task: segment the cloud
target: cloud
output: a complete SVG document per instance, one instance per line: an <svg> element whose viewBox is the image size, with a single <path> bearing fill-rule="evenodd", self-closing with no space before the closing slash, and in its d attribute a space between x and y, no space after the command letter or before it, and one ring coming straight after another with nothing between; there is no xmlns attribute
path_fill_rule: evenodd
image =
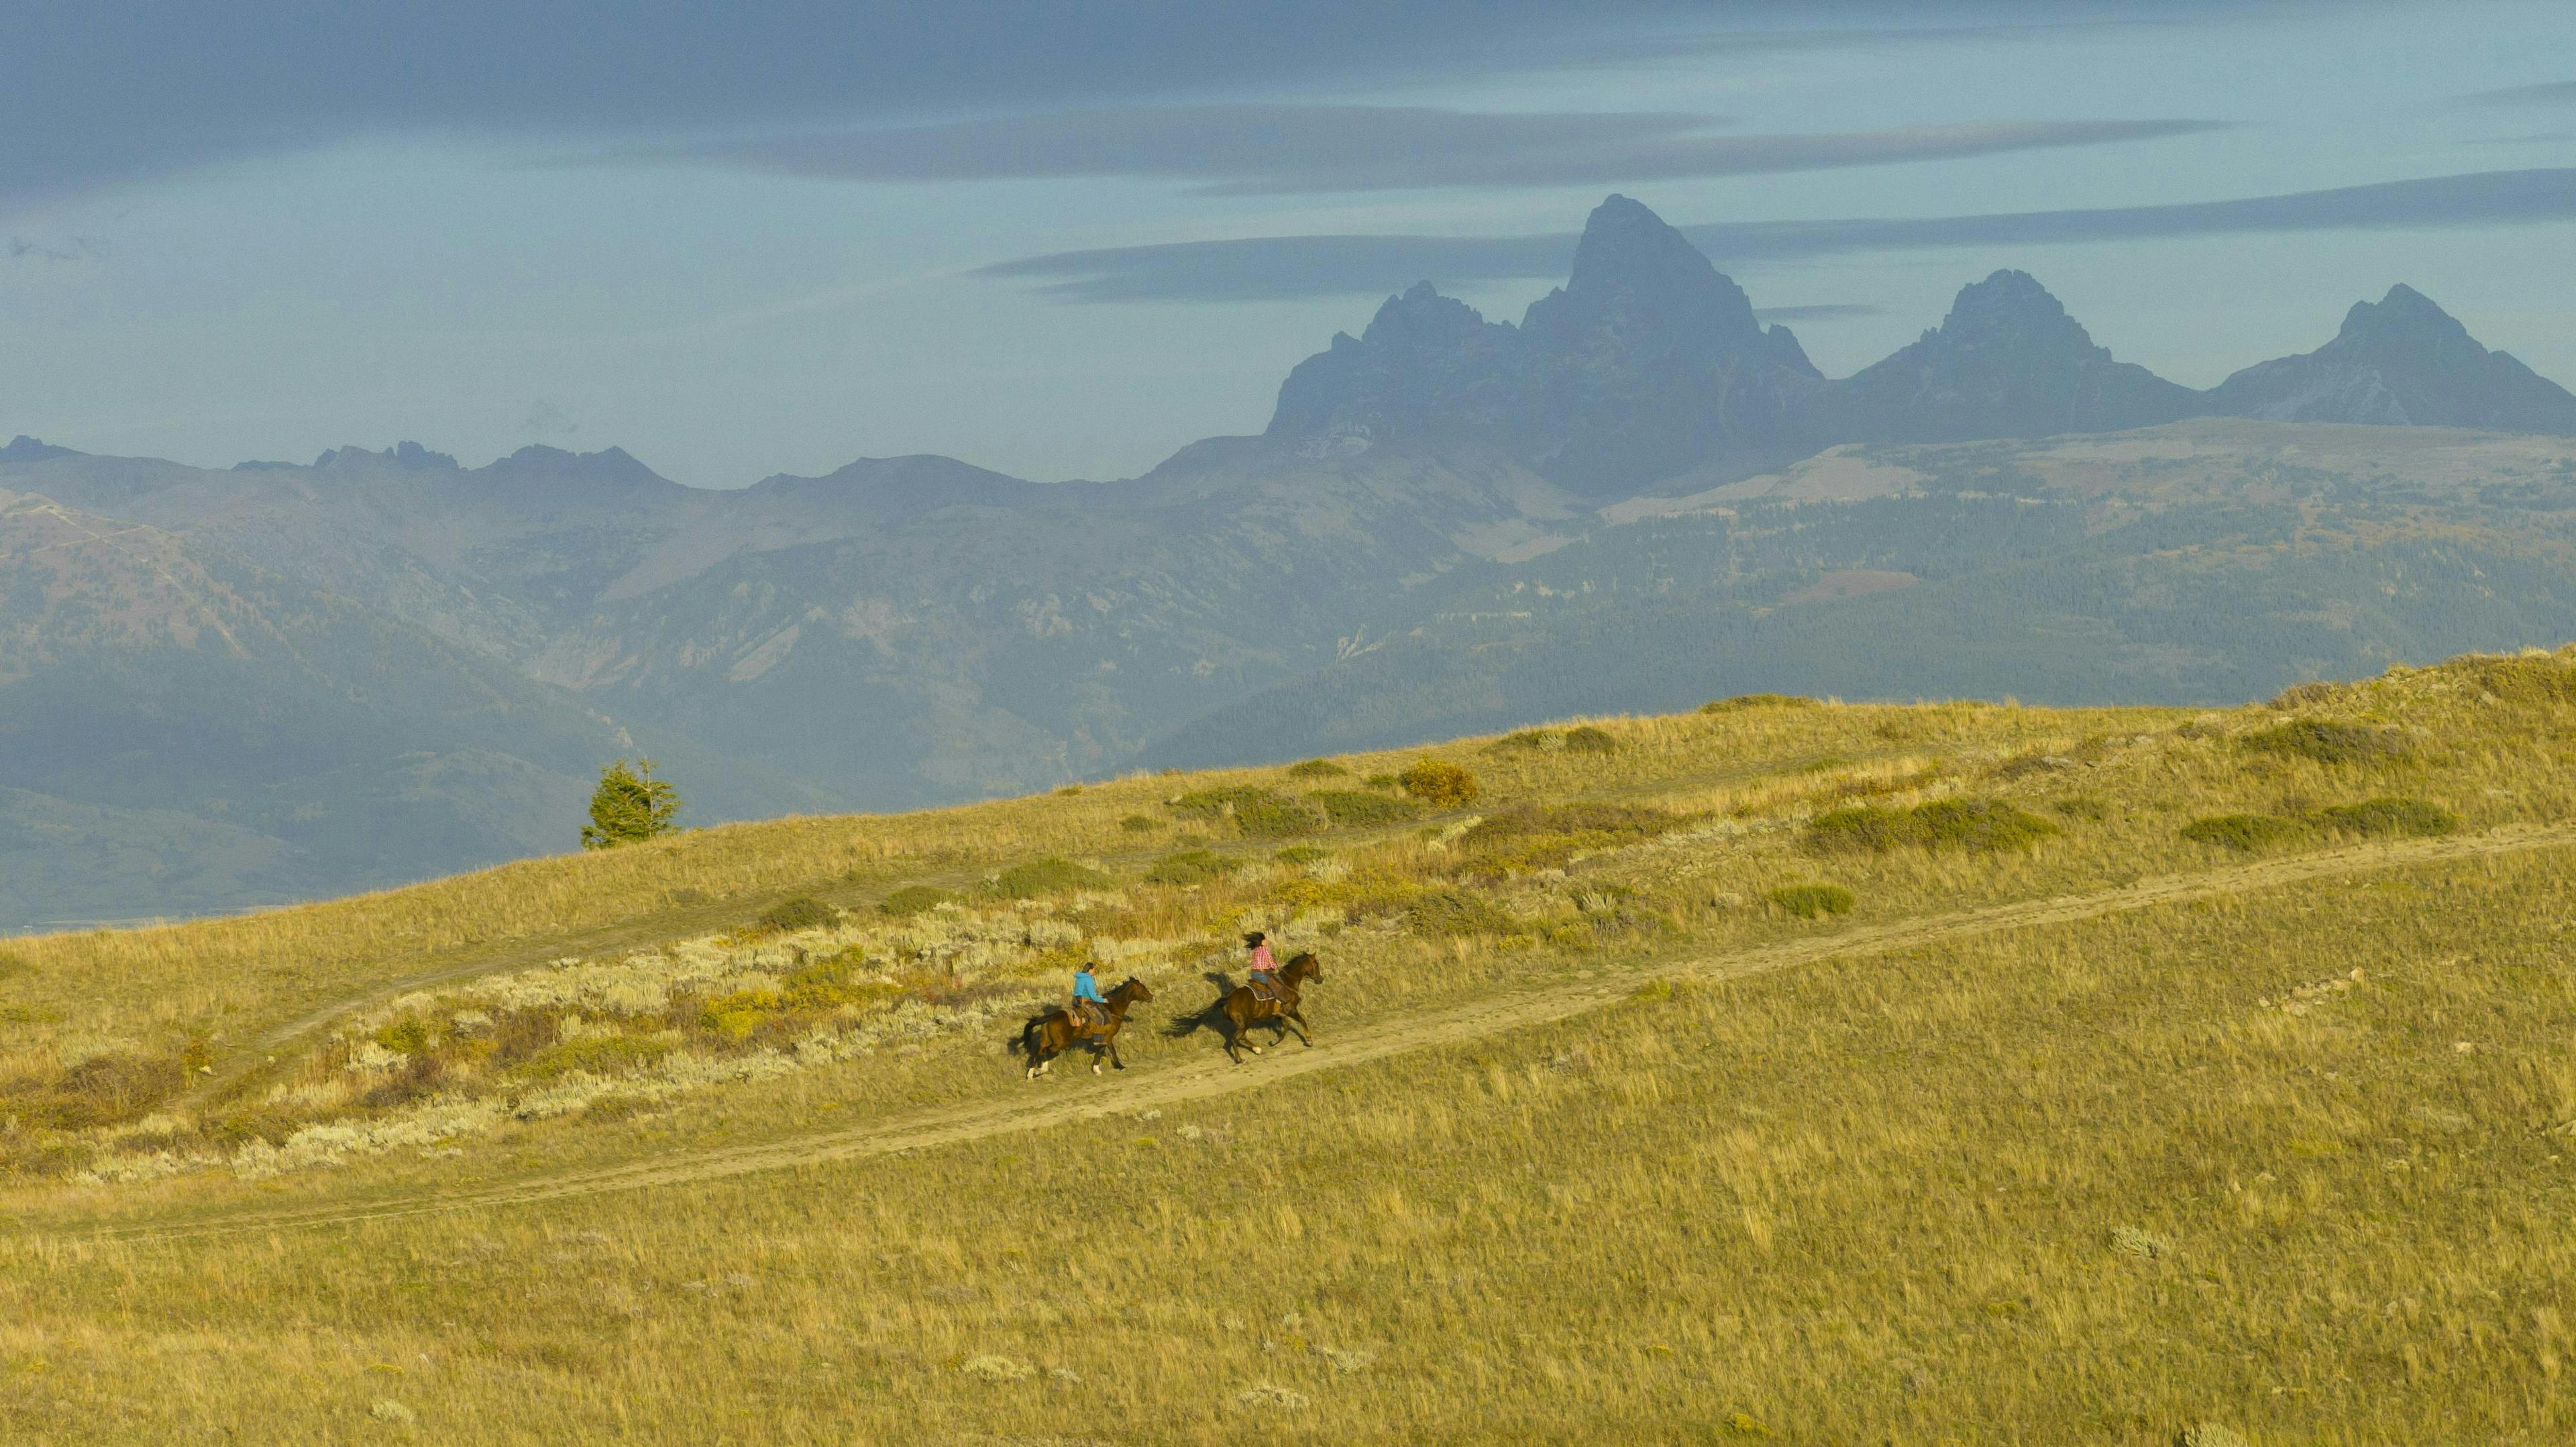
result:
<svg viewBox="0 0 2576 1447"><path fill-rule="evenodd" d="M1806 258L1837 253L2079 243L2245 233L2515 225L2576 219L2576 168L2473 173L2214 202L1966 216L1704 224L1679 228L1720 264ZM1070 300L1096 302L1273 300L1338 295L1383 295L1425 278L1450 286L1495 280L1563 277L1570 265L1578 236L1564 233L1505 237L1281 236L1101 249L1036 256L981 268L980 276L1039 279L1047 292Z"/></svg>
<svg viewBox="0 0 2576 1447"><path fill-rule="evenodd" d="M106 259L110 250L109 242L102 238L77 236L54 242L33 241L17 235L10 235L0 240L0 252L10 259L58 262L98 261Z"/></svg>
<svg viewBox="0 0 2576 1447"><path fill-rule="evenodd" d="M2576 103L2576 81L2526 85L2475 93L2459 97L2459 104L2480 107L2503 107L2533 104Z"/></svg>
<svg viewBox="0 0 2576 1447"><path fill-rule="evenodd" d="M2166 137L2218 128L2219 122L2179 119L1949 124L1836 133L1712 136L1720 117L1665 113L1475 113L1412 107L1231 104L1085 111L909 127L662 147L605 158L614 161L682 160L794 175L870 182L1124 176L1194 179L1206 193L1239 195L1454 187L1587 185L1841 168Z"/></svg>
<svg viewBox="0 0 2576 1447"><path fill-rule="evenodd" d="M1883 0L1586 0L1303 0L1293 5L1167 0L741 0L721 5L625 0L440 0L429 4L332 0L10 0L0 101L0 206L372 133L455 133L604 148L679 136L825 130L994 114L1187 102L1675 55L1956 39L1999 30L2048 28L2063 16L2041 0L1966 0L1963 25L1889 29ZM2086 10L2087 20L2207 16L2245 8L2217 0L2107 0Z"/></svg>

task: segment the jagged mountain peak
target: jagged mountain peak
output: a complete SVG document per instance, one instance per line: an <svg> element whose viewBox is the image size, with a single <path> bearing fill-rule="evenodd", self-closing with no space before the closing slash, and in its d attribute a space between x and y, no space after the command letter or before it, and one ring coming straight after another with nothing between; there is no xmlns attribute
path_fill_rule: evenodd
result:
<svg viewBox="0 0 2576 1447"><path fill-rule="evenodd" d="M1955 346L1970 348L2005 346L2091 351L2097 350L2089 332L2068 313L2062 303L2035 278L2025 271L2004 269L1962 288L1935 334Z"/></svg>
<svg viewBox="0 0 2576 1447"><path fill-rule="evenodd" d="M1522 326L1570 341L1576 336L1609 332L1664 338L1685 352L1699 353L1758 348L1764 334L1743 291L1680 233L1643 204L1614 193L1588 216L1567 284L1531 306Z"/></svg>
<svg viewBox="0 0 2576 1447"><path fill-rule="evenodd" d="M1440 294L1431 282L1425 279L1383 303L1360 339L1368 343L1414 348L1457 343L1488 325L1480 312L1463 301Z"/></svg>

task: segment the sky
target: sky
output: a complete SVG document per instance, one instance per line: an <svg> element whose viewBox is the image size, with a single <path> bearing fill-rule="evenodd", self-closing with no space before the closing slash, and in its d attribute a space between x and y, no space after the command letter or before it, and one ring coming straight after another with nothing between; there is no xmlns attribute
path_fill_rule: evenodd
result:
<svg viewBox="0 0 2576 1447"><path fill-rule="evenodd" d="M2192 386L2329 339L2347 307L2405 281L2549 377L2576 380L2576 54L2562 3L2228 4L2202 0L1884 6L1708 0L1321 0L1286 6L1174 0L745 0L722 8L646 0L453 0L437 6L350 6L334 0L16 0L0 106L0 435L213 466L413 439L476 464L528 444L628 450L673 479L713 487L926 451L1037 479L1135 475L1199 436L1259 431L1288 368L1419 278L1510 321L1559 278L1584 214L1609 191L1635 196L1684 229L1834 376L1860 368L1936 324L1957 288L2003 266L2031 270L2115 353Z"/></svg>

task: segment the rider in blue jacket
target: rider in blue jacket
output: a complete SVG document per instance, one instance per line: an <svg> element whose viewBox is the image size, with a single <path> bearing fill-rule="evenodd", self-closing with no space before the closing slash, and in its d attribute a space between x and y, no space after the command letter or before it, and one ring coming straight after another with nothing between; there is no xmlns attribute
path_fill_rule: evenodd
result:
<svg viewBox="0 0 2576 1447"><path fill-rule="evenodd" d="M1073 1015L1077 1024L1093 1024L1107 1016L1106 1002L1098 990L1088 962L1076 971L1073 981Z"/></svg>

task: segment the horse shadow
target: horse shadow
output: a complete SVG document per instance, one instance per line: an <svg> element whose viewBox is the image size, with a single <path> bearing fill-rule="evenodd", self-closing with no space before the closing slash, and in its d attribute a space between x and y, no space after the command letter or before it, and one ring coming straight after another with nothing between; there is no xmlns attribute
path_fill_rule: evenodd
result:
<svg viewBox="0 0 2576 1447"><path fill-rule="evenodd" d="M1222 970L1206 970L1201 977L1215 989L1215 998L1208 1004L1194 1011L1186 1011L1175 1015L1166 1024L1163 1031L1166 1038L1176 1039L1185 1038L1202 1029L1213 1029L1222 1034L1226 1020L1224 1006L1226 999L1239 985L1230 972Z"/></svg>

